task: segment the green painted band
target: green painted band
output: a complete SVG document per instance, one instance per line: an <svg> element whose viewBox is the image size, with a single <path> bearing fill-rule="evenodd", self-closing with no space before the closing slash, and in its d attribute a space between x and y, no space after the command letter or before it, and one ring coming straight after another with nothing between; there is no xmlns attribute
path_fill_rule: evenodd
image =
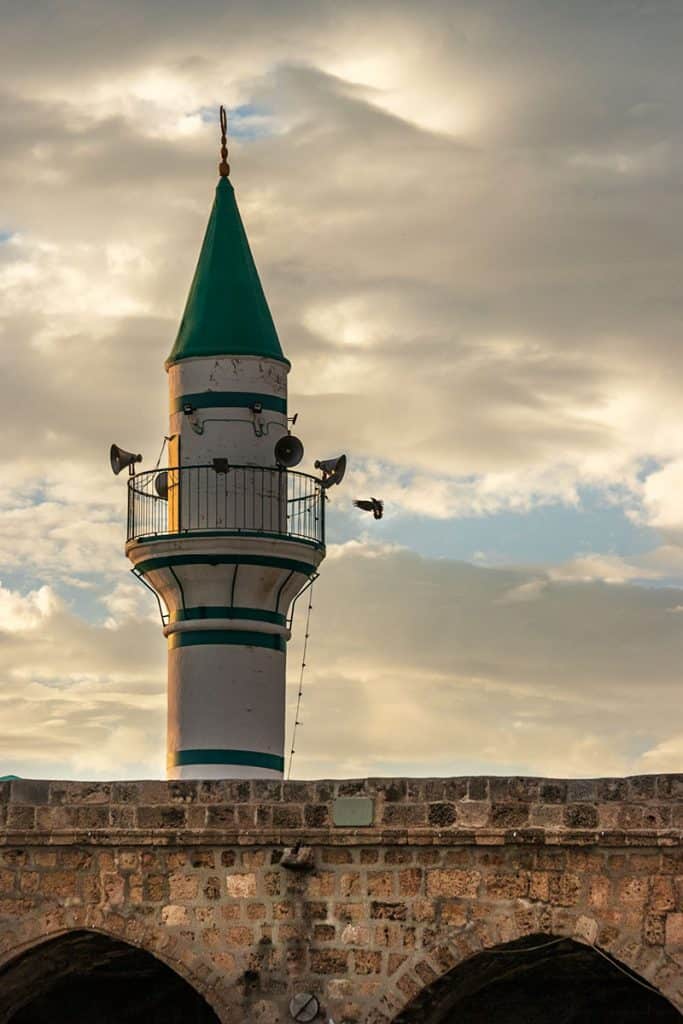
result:
<svg viewBox="0 0 683 1024"><path fill-rule="evenodd" d="M269 568L280 568L300 573L308 577L317 571L315 566L300 561L272 556L238 555L194 554L162 556L145 560L139 563L136 568L141 574L168 567L186 565L217 565L221 564L262 566Z"/></svg>
<svg viewBox="0 0 683 1024"><path fill-rule="evenodd" d="M295 534L290 534L252 530L182 530L178 532L169 531L165 533L156 534L148 536L142 536L134 538L136 543L151 543L157 541L167 541L169 537L175 537L183 539L188 538L237 536L251 538L253 537L271 539L305 545L319 550L325 547L324 542L302 537Z"/></svg>
<svg viewBox="0 0 683 1024"><path fill-rule="evenodd" d="M253 751L226 749L188 749L186 750L179 750L169 755L168 761L171 766L196 765L203 764L227 764L266 768L282 772L284 768L284 758L277 755Z"/></svg>
<svg viewBox="0 0 683 1024"><path fill-rule="evenodd" d="M260 609L231 607L232 606L199 606L177 610L171 613L169 618L169 622L190 621L208 619L231 619L260 621L285 626L286 618L284 614Z"/></svg>
<svg viewBox="0 0 683 1024"><path fill-rule="evenodd" d="M185 405L190 405L193 409L212 408L251 408L256 404L260 404L263 409L280 413L286 416L287 408L287 400L271 395L258 393L207 391L198 393L182 395L171 401L171 413L182 412Z"/></svg>
<svg viewBox="0 0 683 1024"><path fill-rule="evenodd" d="M281 652L286 651L286 644L284 638L278 634L263 633L258 631L234 630L195 630L184 632L173 632L168 637L168 649L172 650L180 647L212 645L222 646L229 645L250 646L264 648Z"/></svg>

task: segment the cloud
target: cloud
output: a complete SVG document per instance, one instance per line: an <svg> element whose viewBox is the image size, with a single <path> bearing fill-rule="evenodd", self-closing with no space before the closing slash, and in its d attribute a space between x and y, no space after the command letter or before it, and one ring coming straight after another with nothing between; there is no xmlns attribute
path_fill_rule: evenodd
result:
<svg viewBox="0 0 683 1024"><path fill-rule="evenodd" d="M383 774L460 774L483 772L584 776L675 769L680 742L671 708L677 706L683 637L673 609L681 591L620 584L554 581L521 570L487 569L354 542L336 549L315 586L301 719L292 774L301 777ZM123 584L103 601L102 623L87 623L48 590L22 594L4 587L0 592L6 625L1 633L0 732L4 771L33 776L112 777L163 775L165 684L165 646L151 597L141 590L140 601ZM303 628L298 620L288 658L290 731L299 674Z"/></svg>
<svg viewBox="0 0 683 1024"><path fill-rule="evenodd" d="M164 644L157 622L138 614L138 608L123 600L121 589L107 600L112 616L104 625L89 624L58 600L48 586L26 594L0 587L2 670L0 692L0 738L3 771L43 777L58 772L74 777L157 776L163 774L165 699Z"/></svg>
<svg viewBox="0 0 683 1024"><path fill-rule="evenodd" d="M534 577L522 570L484 569L461 563L424 559L406 551L373 555L351 546L324 568L316 589L294 773L307 776L384 773L453 774L481 771L584 776L656 770L675 761L676 725L670 710L677 699L683 638L676 617L668 613L681 591L595 581L568 582ZM295 676L298 648L290 651L290 676Z"/></svg>

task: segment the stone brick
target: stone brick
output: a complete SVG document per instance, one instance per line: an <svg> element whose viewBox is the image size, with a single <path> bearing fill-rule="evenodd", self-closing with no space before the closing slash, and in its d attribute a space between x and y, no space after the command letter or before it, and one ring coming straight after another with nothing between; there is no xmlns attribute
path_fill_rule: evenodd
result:
<svg viewBox="0 0 683 1024"><path fill-rule="evenodd" d="M628 782L624 779L607 779L598 781L598 799L601 801L623 801L627 799L628 793Z"/></svg>
<svg viewBox="0 0 683 1024"><path fill-rule="evenodd" d="M105 903L109 903L113 906L119 906L123 903L126 893L126 881L122 875L112 871L105 871L102 875L102 891Z"/></svg>
<svg viewBox="0 0 683 1024"><path fill-rule="evenodd" d="M24 830L30 830L34 828L36 817L36 810L34 806L9 805L7 812L7 827L11 829Z"/></svg>
<svg viewBox="0 0 683 1024"><path fill-rule="evenodd" d="M575 829L588 829L597 828L598 824L598 813L597 808L589 804L570 804L565 808L564 817L564 822L567 827Z"/></svg>
<svg viewBox="0 0 683 1024"><path fill-rule="evenodd" d="M307 804L304 808L304 823L306 827L313 828L321 828L329 825L330 821L329 811L328 807L322 804Z"/></svg>
<svg viewBox="0 0 683 1024"><path fill-rule="evenodd" d="M500 874L496 873L486 879L486 890L488 895L498 898L507 899L512 899L526 896L529 890L529 878L526 873L506 874Z"/></svg>
<svg viewBox="0 0 683 1024"><path fill-rule="evenodd" d="M322 862L328 864L347 864L352 862L353 858L352 851L343 847L332 847L323 849L322 854Z"/></svg>
<svg viewBox="0 0 683 1024"><path fill-rule="evenodd" d="M561 826L563 822L563 806L559 804L537 804L531 806L529 821L532 826L540 826L544 828L557 828Z"/></svg>
<svg viewBox="0 0 683 1024"><path fill-rule="evenodd" d="M384 807L382 820L385 825L396 827L398 826L407 827L425 825L427 818L426 806L422 804L388 804Z"/></svg>
<svg viewBox="0 0 683 1024"><path fill-rule="evenodd" d="M245 899L256 895L257 887L256 875L252 873L244 874L228 874L226 877L226 887L228 896L237 899Z"/></svg>
<svg viewBox="0 0 683 1024"><path fill-rule="evenodd" d="M347 973L348 969L349 955L347 951L334 949L325 949L323 950L311 950L310 955L310 968L312 973L325 975L330 974L334 975Z"/></svg>
<svg viewBox="0 0 683 1024"><path fill-rule="evenodd" d="M484 801L488 799L489 795L489 780L483 777L473 778L468 779L468 801Z"/></svg>
<svg viewBox="0 0 683 1024"><path fill-rule="evenodd" d="M471 800L458 805L457 813L459 826L466 828L475 828L482 827L488 824L491 816L491 805L487 802Z"/></svg>
<svg viewBox="0 0 683 1024"><path fill-rule="evenodd" d="M395 875L394 871L369 871L367 874L367 885L366 887L368 896L384 899L390 898L394 895Z"/></svg>
<svg viewBox="0 0 683 1024"><path fill-rule="evenodd" d="M549 885L549 901L552 905L565 907L574 906L580 902L582 889L581 877L568 873L564 873L559 875L554 874L550 876Z"/></svg>
<svg viewBox="0 0 683 1024"><path fill-rule="evenodd" d="M361 849L360 854L360 860L361 864L374 864L379 862L380 856L380 851L375 848L370 849Z"/></svg>
<svg viewBox="0 0 683 1024"><path fill-rule="evenodd" d="M649 883L647 878L640 877L624 879L619 886L618 895L619 901L623 904L634 904L642 906L647 902L649 890Z"/></svg>
<svg viewBox="0 0 683 1024"><path fill-rule="evenodd" d="M467 904L463 901L451 900L453 901L444 901L441 907L440 917L442 924L459 928L465 926L468 920L467 909Z"/></svg>
<svg viewBox="0 0 683 1024"><path fill-rule="evenodd" d="M174 873L169 876L169 890L171 902L180 902L197 899L199 888L199 880L196 875L184 873Z"/></svg>
<svg viewBox="0 0 683 1024"><path fill-rule="evenodd" d="M186 822L186 812L183 807L143 806L137 808L137 819L138 827L143 828L163 829L170 828L182 828Z"/></svg>
<svg viewBox="0 0 683 1024"><path fill-rule="evenodd" d="M352 923L345 925L341 933L341 941L344 945L357 946L365 946L369 944L370 940L370 930L369 926Z"/></svg>
<svg viewBox="0 0 683 1024"><path fill-rule="evenodd" d="M245 926L231 926L225 929L225 940L229 946L238 947L247 947L251 946L254 940L254 933L253 928Z"/></svg>
<svg viewBox="0 0 683 1024"><path fill-rule="evenodd" d="M432 896L444 896L448 897L463 896L476 896L481 882L481 873L477 871L445 870L429 870L426 877L427 895Z"/></svg>
<svg viewBox="0 0 683 1024"><path fill-rule="evenodd" d="M529 806L524 804L506 803L493 804L491 808L491 823L494 827L499 828L511 829L518 828L526 824L529 818Z"/></svg>
<svg viewBox="0 0 683 1024"><path fill-rule="evenodd" d="M652 909L656 911L666 911L675 909L676 902L673 884L671 878L653 876L650 880L649 885L649 904Z"/></svg>
<svg viewBox="0 0 683 1024"><path fill-rule="evenodd" d="M208 828L214 828L218 829L225 828L229 828L235 825L235 808L231 805L222 804L220 805L210 805L207 809L206 820Z"/></svg>
<svg viewBox="0 0 683 1024"><path fill-rule="evenodd" d="M409 868L400 870L398 874L399 888L399 895L403 897L416 896L421 892L424 871L420 868Z"/></svg>
<svg viewBox="0 0 683 1024"><path fill-rule="evenodd" d="M666 946L673 949L679 949L683 948L683 913L673 913L666 916Z"/></svg>
<svg viewBox="0 0 683 1024"><path fill-rule="evenodd" d="M665 940L665 929L666 919L664 914L651 913L646 915L643 924L643 941L649 945L656 946L664 945Z"/></svg>
<svg viewBox="0 0 683 1024"><path fill-rule="evenodd" d="M393 902L372 901L370 913L372 918L379 919L394 920L405 921L407 914L407 908L405 903Z"/></svg>
<svg viewBox="0 0 683 1024"><path fill-rule="evenodd" d="M567 792L567 785L565 781L551 780L541 782L540 790L540 798L543 804L560 804L566 802Z"/></svg>
<svg viewBox="0 0 683 1024"><path fill-rule="evenodd" d="M432 826L440 828L449 826L455 823L457 815L455 805L451 803L433 803L429 805L428 818L428 823Z"/></svg>
<svg viewBox="0 0 683 1024"><path fill-rule="evenodd" d="M145 900L149 902L158 902L164 899L166 894L167 882L166 876L154 874L144 875L143 884L143 895Z"/></svg>
<svg viewBox="0 0 683 1024"><path fill-rule="evenodd" d="M529 890L529 897L534 900L547 901L549 897L549 880L550 876L547 872L533 871L530 873Z"/></svg>
<svg viewBox="0 0 683 1024"><path fill-rule="evenodd" d="M62 899L75 896L78 892L79 884L79 876L77 872L73 871L53 871L45 874L42 879L40 886L40 891L42 895L49 898L52 897Z"/></svg>
<svg viewBox="0 0 683 1024"><path fill-rule="evenodd" d="M404 954L393 953L389 955L387 972L390 977L396 973L407 961L407 956Z"/></svg>
<svg viewBox="0 0 683 1024"><path fill-rule="evenodd" d="M182 926L187 926L189 919L189 911L187 907L179 905L167 905L162 908L162 922L169 927Z"/></svg>
<svg viewBox="0 0 683 1024"><path fill-rule="evenodd" d="M354 971L357 974L373 974L380 973L382 966L382 954L379 952L375 952L367 950L356 950L353 955Z"/></svg>
<svg viewBox="0 0 683 1024"><path fill-rule="evenodd" d="M436 908L434 900L423 898L412 900L409 906L412 920L421 923L429 923L435 920L436 916Z"/></svg>
<svg viewBox="0 0 683 1024"><path fill-rule="evenodd" d="M215 867L215 855L214 850L200 849L190 851L189 857L191 866L194 868L202 868L204 867L212 869Z"/></svg>
<svg viewBox="0 0 683 1024"><path fill-rule="evenodd" d="M359 896L361 891L361 877L359 872L344 872L339 875L339 886L338 891L340 896L348 898L353 898Z"/></svg>
<svg viewBox="0 0 683 1024"><path fill-rule="evenodd" d="M204 897L208 900L213 901L220 899L221 895L220 879L216 876L210 876L206 881L202 889Z"/></svg>
<svg viewBox="0 0 683 1024"><path fill-rule="evenodd" d="M324 896L333 896L335 888L335 874L330 871L321 871L307 876L307 893L310 898L318 898Z"/></svg>
<svg viewBox="0 0 683 1024"><path fill-rule="evenodd" d="M301 806L291 804L289 805L277 805L272 808L272 822L274 827L279 828L301 828L303 821Z"/></svg>
<svg viewBox="0 0 683 1024"><path fill-rule="evenodd" d="M567 802L589 802L597 800L598 792L597 783L595 780L581 779L567 780Z"/></svg>

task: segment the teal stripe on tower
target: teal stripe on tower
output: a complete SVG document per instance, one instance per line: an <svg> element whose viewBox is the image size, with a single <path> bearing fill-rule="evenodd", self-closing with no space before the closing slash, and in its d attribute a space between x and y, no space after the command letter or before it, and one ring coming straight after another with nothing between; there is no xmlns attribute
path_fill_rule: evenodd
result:
<svg viewBox="0 0 683 1024"><path fill-rule="evenodd" d="M187 647L213 645L233 645L257 647L283 652L287 649L284 638L278 634L261 633L256 631L239 630L189 630L185 632L172 632L168 637L168 646L170 651L180 647Z"/></svg>
<svg viewBox="0 0 683 1024"><path fill-rule="evenodd" d="M254 751L233 749L200 749L179 750L169 756L169 763L175 766L202 765L234 765L264 768L280 772L284 771L284 757L268 753Z"/></svg>

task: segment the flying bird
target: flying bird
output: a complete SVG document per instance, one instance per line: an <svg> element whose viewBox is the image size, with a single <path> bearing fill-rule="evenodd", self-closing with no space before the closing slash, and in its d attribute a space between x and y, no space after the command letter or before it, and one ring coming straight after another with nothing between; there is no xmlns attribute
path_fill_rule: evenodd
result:
<svg viewBox="0 0 683 1024"><path fill-rule="evenodd" d="M384 505L383 501L382 501L373 497L368 500L354 500L354 506L365 511L372 512L375 519L377 520L381 519L383 515Z"/></svg>

